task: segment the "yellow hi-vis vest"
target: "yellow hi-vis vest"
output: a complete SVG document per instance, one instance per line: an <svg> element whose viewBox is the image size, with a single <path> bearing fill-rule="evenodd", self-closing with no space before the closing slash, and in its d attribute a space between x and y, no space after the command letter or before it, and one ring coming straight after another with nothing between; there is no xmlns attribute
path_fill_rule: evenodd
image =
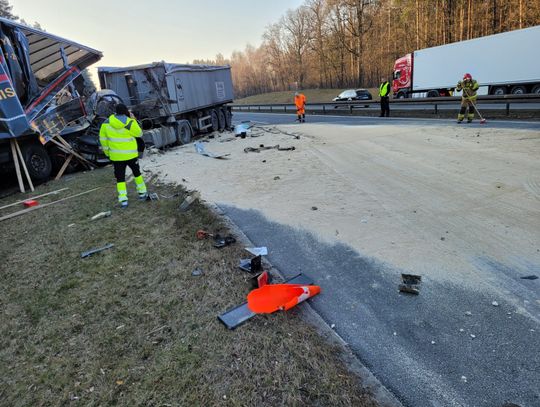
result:
<svg viewBox="0 0 540 407"><path fill-rule="evenodd" d="M390 86L388 81L382 83L379 88L379 96L383 97L388 96L389 92L389 88Z"/></svg>
<svg viewBox="0 0 540 407"><path fill-rule="evenodd" d="M113 114L101 125L100 132L100 141L104 154L112 161L127 161L138 157L137 143L134 137L141 137L142 131L136 120L122 115L117 116Z"/></svg>

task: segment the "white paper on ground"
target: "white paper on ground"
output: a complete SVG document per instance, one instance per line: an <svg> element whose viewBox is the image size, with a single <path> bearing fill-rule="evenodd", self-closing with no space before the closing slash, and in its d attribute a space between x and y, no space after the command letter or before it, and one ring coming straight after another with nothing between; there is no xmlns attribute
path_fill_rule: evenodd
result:
<svg viewBox="0 0 540 407"><path fill-rule="evenodd" d="M261 255L263 256L268 254L268 250L267 247L254 247L252 248L245 248L247 251L256 256Z"/></svg>

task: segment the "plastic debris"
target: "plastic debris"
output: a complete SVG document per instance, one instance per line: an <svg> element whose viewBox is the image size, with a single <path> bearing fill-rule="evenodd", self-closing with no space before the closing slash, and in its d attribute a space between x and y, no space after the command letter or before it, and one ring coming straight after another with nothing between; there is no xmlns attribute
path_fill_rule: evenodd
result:
<svg viewBox="0 0 540 407"><path fill-rule="evenodd" d="M248 308L255 313L272 313L279 310L289 310L305 300L314 296L320 293L320 287L315 285L272 284L274 285L266 285L250 292L247 297L248 304Z"/></svg>
<svg viewBox="0 0 540 407"><path fill-rule="evenodd" d="M499 306L498 302L497 301L493 301L492 304L494 306Z"/></svg>
<svg viewBox="0 0 540 407"><path fill-rule="evenodd" d="M401 274L402 282L399 286L399 291L402 292L417 295L419 294L419 285L421 281L421 276L417 275L407 274Z"/></svg>
<svg viewBox="0 0 540 407"><path fill-rule="evenodd" d="M204 273L201 269L197 268L193 270L191 274L193 276L200 276L204 274Z"/></svg>
<svg viewBox="0 0 540 407"><path fill-rule="evenodd" d="M97 253L111 248L114 247L114 244L107 244L105 246L89 250L81 253L81 258L85 258Z"/></svg>
<svg viewBox="0 0 540 407"><path fill-rule="evenodd" d="M538 276L534 275L527 275L529 276L525 276L519 277L522 279L531 280L535 280L539 278Z"/></svg>
<svg viewBox="0 0 540 407"><path fill-rule="evenodd" d="M192 194L187 196L181 204L180 207L180 211L183 212L187 211L191 204L197 200L200 196L200 193L197 191Z"/></svg>
<svg viewBox="0 0 540 407"><path fill-rule="evenodd" d="M112 212L110 210L108 211L101 212L91 217L91 220L96 220L111 216Z"/></svg>
<svg viewBox="0 0 540 407"><path fill-rule="evenodd" d="M221 159L227 156L230 156L230 154L217 154L211 153L206 151L203 143L201 142L195 142L194 145L195 149L198 154L212 158L219 159Z"/></svg>
<svg viewBox="0 0 540 407"><path fill-rule="evenodd" d="M268 255L268 251L267 247L253 247L251 248L245 248L245 250L246 250L255 256L263 256Z"/></svg>
<svg viewBox="0 0 540 407"><path fill-rule="evenodd" d="M25 207L32 207L40 205L38 204L40 203L36 200L31 199L23 201L24 208Z"/></svg>
<svg viewBox="0 0 540 407"><path fill-rule="evenodd" d="M217 234L214 237L214 247L219 248L221 248L232 244L236 242L236 239L232 236L230 235L222 237L221 235Z"/></svg>
<svg viewBox="0 0 540 407"><path fill-rule="evenodd" d="M257 256L250 259L242 259L241 258L239 268L249 273L255 273L262 272L263 270L262 265L262 261L261 254Z"/></svg>

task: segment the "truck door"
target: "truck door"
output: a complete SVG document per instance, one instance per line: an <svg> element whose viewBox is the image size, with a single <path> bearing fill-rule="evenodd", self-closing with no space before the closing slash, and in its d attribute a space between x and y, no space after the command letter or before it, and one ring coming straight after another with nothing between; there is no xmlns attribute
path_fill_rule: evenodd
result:
<svg viewBox="0 0 540 407"><path fill-rule="evenodd" d="M125 79L128 91L129 97L129 105L134 106L132 105L136 105L140 103L140 101L137 89L137 85L132 76L129 72L125 74Z"/></svg>
<svg viewBox="0 0 540 407"><path fill-rule="evenodd" d="M179 78L175 78L175 84L176 96L178 107L178 111L181 112L185 110L186 109L185 104L184 91L181 79Z"/></svg>

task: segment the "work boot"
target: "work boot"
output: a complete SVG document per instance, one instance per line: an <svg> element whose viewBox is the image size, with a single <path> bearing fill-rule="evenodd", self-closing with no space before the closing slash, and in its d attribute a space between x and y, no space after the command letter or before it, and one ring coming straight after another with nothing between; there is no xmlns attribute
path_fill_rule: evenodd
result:
<svg viewBox="0 0 540 407"><path fill-rule="evenodd" d="M146 193L139 193L139 199L140 201L144 201L148 200L148 193L144 192Z"/></svg>
<svg viewBox="0 0 540 407"><path fill-rule="evenodd" d="M124 209L128 207L128 202L126 199L125 201L121 201L120 204L121 208Z"/></svg>

